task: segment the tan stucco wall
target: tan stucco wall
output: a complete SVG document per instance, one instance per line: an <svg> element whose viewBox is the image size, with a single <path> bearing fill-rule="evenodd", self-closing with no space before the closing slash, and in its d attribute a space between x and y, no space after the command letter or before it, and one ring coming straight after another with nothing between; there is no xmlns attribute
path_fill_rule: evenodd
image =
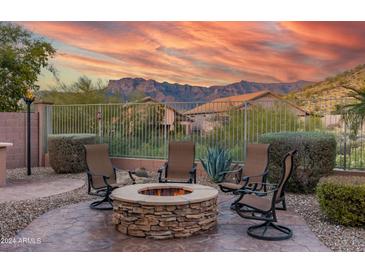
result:
<svg viewBox="0 0 365 274"><path fill-rule="evenodd" d="M7 151L6 167L10 169L15 168L25 167L26 163L26 113L18 112L0 112L0 142L8 142L13 143L13 146L8 148ZM31 160L32 166L38 166L39 141L38 138L38 113L31 113L31 153L32 157Z"/></svg>

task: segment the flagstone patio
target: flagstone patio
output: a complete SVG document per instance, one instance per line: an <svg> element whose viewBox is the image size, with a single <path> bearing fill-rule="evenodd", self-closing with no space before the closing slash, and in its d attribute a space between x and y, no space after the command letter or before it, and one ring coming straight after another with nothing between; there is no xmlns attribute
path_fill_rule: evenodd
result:
<svg viewBox="0 0 365 274"><path fill-rule="evenodd" d="M231 196L220 194L218 201L219 205L218 228L203 234L184 239L154 240L131 237L117 232L111 221L112 211L98 211L89 209L89 202L83 202L50 211L35 220L15 237L15 242L0 245L0 251L331 251L323 245L311 231L302 217L298 215L291 210L278 212L280 223L293 228L294 236L289 240L277 242L264 241L251 238L246 233L247 227L251 225L253 221L243 219L228 208L231 201Z"/></svg>
<svg viewBox="0 0 365 274"><path fill-rule="evenodd" d="M6 185L0 188L0 203L5 202L11 201L15 201L30 200L59 194L71 191L77 189L81 188L85 183L85 179L60 178L51 180L47 178L42 179L38 179L20 180L13 180L9 181Z"/></svg>

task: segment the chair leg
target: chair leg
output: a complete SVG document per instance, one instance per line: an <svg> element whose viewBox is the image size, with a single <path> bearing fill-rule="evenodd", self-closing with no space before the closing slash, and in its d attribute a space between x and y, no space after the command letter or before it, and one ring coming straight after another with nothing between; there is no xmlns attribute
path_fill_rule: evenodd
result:
<svg viewBox="0 0 365 274"><path fill-rule="evenodd" d="M279 203L281 203L281 207L277 207L274 209L279 210L287 210L285 198L285 196L282 201Z"/></svg>
<svg viewBox="0 0 365 274"><path fill-rule="evenodd" d="M91 194L91 186L89 180L88 183L88 192L86 193Z"/></svg>
<svg viewBox="0 0 365 274"><path fill-rule="evenodd" d="M109 188L106 192L104 199L97 201L91 203L90 206L91 209L102 210L112 210L113 208L112 199L110 197L111 191ZM104 203L108 203L111 205L107 207L100 207L98 206Z"/></svg>
<svg viewBox="0 0 365 274"><path fill-rule="evenodd" d="M258 225L250 226L247 230L248 235L249 235L254 238L264 240L274 241L285 240L291 238L293 234L291 229L287 227L273 223L272 221L267 221L263 223ZM267 236L265 235L268 229L269 228L270 228L281 232L282 236ZM257 231L263 228L263 231L260 233Z"/></svg>
<svg viewBox="0 0 365 274"><path fill-rule="evenodd" d="M287 209L286 205L285 196L282 202L283 210L286 210Z"/></svg>
<svg viewBox="0 0 365 274"><path fill-rule="evenodd" d="M242 196L240 194L239 197L235 200L234 200L230 206L231 211L232 210L235 210L236 212L236 204L241 200Z"/></svg>

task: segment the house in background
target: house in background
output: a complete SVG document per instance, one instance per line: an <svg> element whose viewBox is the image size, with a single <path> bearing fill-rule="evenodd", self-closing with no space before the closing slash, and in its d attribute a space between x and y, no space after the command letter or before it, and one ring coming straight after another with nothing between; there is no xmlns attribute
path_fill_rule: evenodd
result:
<svg viewBox="0 0 365 274"><path fill-rule="evenodd" d="M134 103L127 103L125 107L127 110L127 114L131 122L137 113L149 116L147 122L152 125L158 122L161 127L165 128L168 132L174 131L178 125L182 127L185 134L190 134L192 130L192 126L193 120L189 117L171 106L163 103L150 97L144 97L144 98ZM158 112L162 112L160 117ZM151 107L147 107L150 103ZM157 121L160 120L161 122Z"/></svg>
<svg viewBox="0 0 365 274"><path fill-rule="evenodd" d="M241 95L219 98L187 111L183 113L194 120L193 125L193 131L200 131L205 133L211 131L216 127L222 124L228 118L229 111L241 109L252 106L257 105L267 108L274 108L279 105L285 107L287 111L291 112L299 117L304 117L310 114L309 112L294 104L286 100L280 96L269 91L260 91L262 92L249 93Z"/></svg>

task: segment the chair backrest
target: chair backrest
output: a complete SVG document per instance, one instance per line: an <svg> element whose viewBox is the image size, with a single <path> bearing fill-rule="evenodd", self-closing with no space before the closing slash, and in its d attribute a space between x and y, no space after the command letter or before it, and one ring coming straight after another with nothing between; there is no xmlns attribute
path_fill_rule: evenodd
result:
<svg viewBox="0 0 365 274"><path fill-rule="evenodd" d="M116 181L113 168L111 161L109 157L108 144L93 144L91 145L85 145L86 157L86 162L87 168L90 173L95 174L102 175L110 177L108 181L109 184L114 184ZM91 176L92 187L96 189L101 188L106 186L104 180L102 176Z"/></svg>
<svg viewBox="0 0 365 274"><path fill-rule="evenodd" d="M245 161L243 169L243 175L246 176L252 176L262 174L268 169L269 157L269 152L270 144L248 144L247 147L246 161ZM253 183L254 182L263 182L263 178L262 177L256 178L252 178Z"/></svg>
<svg viewBox="0 0 365 274"><path fill-rule="evenodd" d="M292 173L294 165L294 156L297 151L298 150L292 150L285 155L283 161L283 170L281 179L279 183L278 188L276 192L276 200L279 200L280 197L282 192L285 190L285 186L289 179Z"/></svg>
<svg viewBox="0 0 365 274"><path fill-rule="evenodd" d="M168 165L166 177L170 178L189 179L191 173L189 173L192 169L195 159L195 143L190 141L172 141L169 143L168 158Z"/></svg>

